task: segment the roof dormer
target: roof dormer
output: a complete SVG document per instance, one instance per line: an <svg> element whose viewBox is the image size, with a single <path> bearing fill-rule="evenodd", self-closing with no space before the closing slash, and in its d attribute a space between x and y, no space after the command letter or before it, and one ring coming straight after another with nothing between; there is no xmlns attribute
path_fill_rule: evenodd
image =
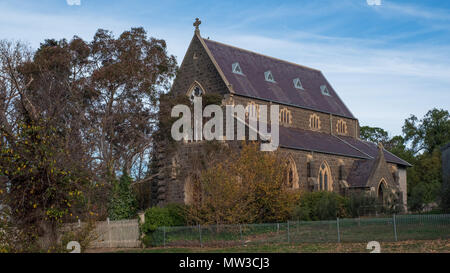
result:
<svg viewBox="0 0 450 273"><path fill-rule="evenodd" d="M269 82L275 83L275 80L271 71L269 71L271 70L267 71L263 74L265 74L265 80Z"/></svg>
<svg viewBox="0 0 450 273"><path fill-rule="evenodd" d="M238 62L234 63L232 65L232 72L236 74L244 75L240 66Z"/></svg>
<svg viewBox="0 0 450 273"><path fill-rule="evenodd" d="M294 87L297 89L304 90L304 89L301 82L299 78L295 78L293 81Z"/></svg>
<svg viewBox="0 0 450 273"><path fill-rule="evenodd" d="M320 86L321 92L322 94L327 96L331 96L331 95L326 85L322 85Z"/></svg>

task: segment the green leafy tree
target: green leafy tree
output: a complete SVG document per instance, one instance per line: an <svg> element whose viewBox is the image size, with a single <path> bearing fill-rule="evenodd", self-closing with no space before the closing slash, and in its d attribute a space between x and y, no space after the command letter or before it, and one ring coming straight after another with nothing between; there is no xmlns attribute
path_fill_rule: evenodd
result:
<svg viewBox="0 0 450 273"><path fill-rule="evenodd" d="M430 154L437 148L441 147L441 146L450 142L450 113L446 110L433 108L420 120L412 114L410 118L406 119L403 128L404 137L406 142L410 142L411 146L415 153L423 151L427 152Z"/></svg>
<svg viewBox="0 0 450 273"><path fill-rule="evenodd" d="M131 187L132 179L125 171L120 178L119 181L115 181L113 188L112 193L109 210L109 216L111 220L115 220L130 219L136 216L137 212L137 203L136 198L133 191Z"/></svg>
<svg viewBox="0 0 450 273"><path fill-rule="evenodd" d="M386 144L390 141L389 137L388 132L383 129L378 127L362 126L360 129L360 137L365 140L376 143L381 143L385 146L387 146Z"/></svg>

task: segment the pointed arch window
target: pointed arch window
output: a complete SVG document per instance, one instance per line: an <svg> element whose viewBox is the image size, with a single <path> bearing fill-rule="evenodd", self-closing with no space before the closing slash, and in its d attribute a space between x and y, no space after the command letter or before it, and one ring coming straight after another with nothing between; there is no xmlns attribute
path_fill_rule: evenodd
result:
<svg viewBox="0 0 450 273"><path fill-rule="evenodd" d="M304 89L301 82L299 78L295 78L293 81L295 89L296 88L297 89L304 90Z"/></svg>
<svg viewBox="0 0 450 273"><path fill-rule="evenodd" d="M319 184L319 190L324 191L332 191L332 180L331 171L326 161L324 161L321 166L319 170L319 178L318 176Z"/></svg>
<svg viewBox="0 0 450 273"><path fill-rule="evenodd" d="M321 128L321 124L320 117L316 114L312 114L311 116L310 114L309 125L310 129L315 130L320 130Z"/></svg>
<svg viewBox="0 0 450 273"><path fill-rule="evenodd" d="M386 191L386 181L383 179L381 179L381 180L378 187L377 192L378 200L380 204L383 204L384 202L384 195Z"/></svg>
<svg viewBox="0 0 450 273"><path fill-rule="evenodd" d="M202 97L205 93L203 89L200 85L196 83L190 89L187 94L191 102L193 102L196 97Z"/></svg>
<svg viewBox="0 0 450 273"><path fill-rule="evenodd" d="M336 125L336 130L338 134L342 134L343 135L347 134L347 124L344 120L340 119L339 119Z"/></svg>
<svg viewBox="0 0 450 273"><path fill-rule="evenodd" d="M292 124L292 115L291 111L286 108L284 108L280 110L280 114L279 119L280 124Z"/></svg>
<svg viewBox="0 0 450 273"><path fill-rule="evenodd" d="M270 71L266 71L265 74L265 80L269 82L275 83L275 80L273 75L271 71L269 70Z"/></svg>
<svg viewBox="0 0 450 273"><path fill-rule="evenodd" d="M296 164L292 157L290 155L287 162L287 179L286 184L287 188L292 189L298 189L299 187L299 178L297 169Z"/></svg>
<svg viewBox="0 0 450 273"><path fill-rule="evenodd" d="M247 105L245 111L246 109L246 115L249 119L250 117L258 120L260 112L259 105L252 101L249 101Z"/></svg>
<svg viewBox="0 0 450 273"><path fill-rule="evenodd" d="M240 66L238 62L234 63L232 65L232 72L236 74L244 75Z"/></svg>

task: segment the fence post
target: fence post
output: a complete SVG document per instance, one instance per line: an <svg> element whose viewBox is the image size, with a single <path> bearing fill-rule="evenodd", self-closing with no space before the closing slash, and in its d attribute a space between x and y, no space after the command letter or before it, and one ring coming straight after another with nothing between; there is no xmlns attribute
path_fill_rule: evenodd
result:
<svg viewBox="0 0 450 273"><path fill-rule="evenodd" d="M290 232L289 219L287 222L287 240L289 244L290 242Z"/></svg>
<svg viewBox="0 0 450 273"><path fill-rule="evenodd" d="M166 245L166 233L165 226L163 226L163 246L165 249Z"/></svg>
<svg viewBox="0 0 450 273"><path fill-rule="evenodd" d="M243 225L239 224L240 232L240 239L243 246L244 244L242 233L242 226Z"/></svg>
<svg viewBox="0 0 450 273"><path fill-rule="evenodd" d="M111 233L110 220L108 216L107 221L107 225L108 235L109 247L112 248L112 235Z"/></svg>
<svg viewBox="0 0 450 273"><path fill-rule="evenodd" d="M279 223L277 223L277 234L279 234Z"/></svg>
<svg viewBox="0 0 450 273"><path fill-rule="evenodd" d="M82 220L78 219L78 227L81 227L81 221Z"/></svg>
<svg viewBox="0 0 450 273"><path fill-rule="evenodd" d="M341 240L340 235L340 230L339 217L338 217L336 222L337 224L337 241L339 244Z"/></svg>
<svg viewBox="0 0 450 273"><path fill-rule="evenodd" d="M394 235L395 241L398 241L397 233L396 220L396 216L394 212L393 217L393 223Z"/></svg>
<svg viewBox="0 0 450 273"><path fill-rule="evenodd" d="M199 230L199 235L201 249L203 247L202 240L202 236L201 227L200 223L198 226Z"/></svg>

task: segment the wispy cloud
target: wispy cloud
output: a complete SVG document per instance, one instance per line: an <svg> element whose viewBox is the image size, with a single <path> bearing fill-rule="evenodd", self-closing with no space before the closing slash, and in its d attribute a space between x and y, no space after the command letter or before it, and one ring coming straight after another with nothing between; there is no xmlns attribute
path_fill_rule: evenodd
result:
<svg viewBox="0 0 450 273"><path fill-rule="evenodd" d="M375 6L380 6L382 1L380 0L366 0L368 5Z"/></svg>
<svg viewBox="0 0 450 273"><path fill-rule="evenodd" d="M383 9L378 12L389 12L394 14L424 19L431 20L450 21L450 10L441 8L433 8L422 6L415 5L411 4L403 4L391 2L387 2L383 5Z"/></svg>
<svg viewBox="0 0 450 273"><path fill-rule="evenodd" d="M81 5L81 0L66 0L67 4L71 6L77 5L77 6Z"/></svg>

